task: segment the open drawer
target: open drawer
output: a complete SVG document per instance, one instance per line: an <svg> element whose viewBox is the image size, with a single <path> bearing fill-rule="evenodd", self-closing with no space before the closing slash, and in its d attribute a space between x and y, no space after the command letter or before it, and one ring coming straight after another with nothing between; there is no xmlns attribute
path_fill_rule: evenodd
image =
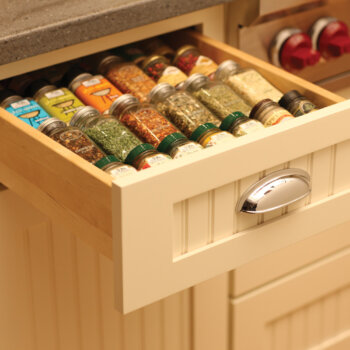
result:
<svg viewBox="0 0 350 350"><path fill-rule="evenodd" d="M174 160L161 167L146 170L129 177L112 182L108 175L4 111L0 109L0 181L39 208L53 219L63 222L68 229L114 260L116 307L126 313L234 268L239 265L349 220L350 190L350 140L350 102L229 46L192 31L178 33L176 40L197 44L202 52L218 62L231 58L246 66L255 67L282 91L297 89L318 105L325 108L291 121L194 154L186 158ZM305 169L312 177L312 195L285 208L261 215L237 214L235 210L236 203L246 188L270 172L287 168Z"/></svg>

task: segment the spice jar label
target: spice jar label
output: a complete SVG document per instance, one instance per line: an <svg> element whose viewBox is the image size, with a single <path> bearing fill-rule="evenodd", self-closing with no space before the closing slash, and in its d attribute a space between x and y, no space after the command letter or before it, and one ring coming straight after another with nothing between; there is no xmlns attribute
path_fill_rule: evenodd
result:
<svg viewBox="0 0 350 350"><path fill-rule="evenodd" d="M114 100L123 94L106 79L101 77L100 79L94 78L94 79L90 79L88 84L83 84L87 82L85 82L81 85L75 90L75 94L86 104L91 106L95 108L102 113L109 109ZM91 82L94 81L94 83Z"/></svg>
<svg viewBox="0 0 350 350"><path fill-rule="evenodd" d="M157 166L162 164L172 159L168 156L164 154L156 154L145 158L140 165L140 170L143 170L148 168Z"/></svg>
<svg viewBox="0 0 350 350"><path fill-rule="evenodd" d="M204 148L199 144L194 142L190 142L176 148L175 152L172 154L172 158L175 159L180 158L187 155L198 151Z"/></svg>
<svg viewBox="0 0 350 350"><path fill-rule="evenodd" d="M66 88L56 90L47 93L39 99L38 103L52 116L57 118L65 122L69 122L78 109L81 109L84 105L71 91Z"/></svg>
<svg viewBox="0 0 350 350"><path fill-rule="evenodd" d="M212 60L209 58L205 56L199 56L193 68L191 69L190 74L191 75L196 73L200 73L204 75L208 76L215 72L218 67L216 63Z"/></svg>
<svg viewBox="0 0 350 350"><path fill-rule="evenodd" d="M56 97L63 96L65 94L63 90L59 89L58 90L52 91L45 94L45 96L49 99L55 98Z"/></svg>
<svg viewBox="0 0 350 350"><path fill-rule="evenodd" d="M209 137L203 141L202 146L206 148L219 144L227 142L233 139L233 135L226 132L219 132L221 133L217 133Z"/></svg>
<svg viewBox="0 0 350 350"><path fill-rule="evenodd" d="M281 123L286 122L286 121L294 119L295 118L289 115L282 115L284 116L280 116L273 124L270 125L275 125Z"/></svg>
<svg viewBox="0 0 350 350"><path fill-rule="evenodd" d="M264 129L264 126L260 123L254 120L250 120L250 121L241 124L236 128L234 130L233 135L237 137L243 136L247 134L251 133Z"/></svg>
<svg viewBox="0 0 350 350"><path fill-rule="evenodd" d="M114 168L113 169L108 171L108 172L114 179L119 178L130 175L134 173L137 173L137 170L134 168L130 166L126 165L122 165L122 166Z"/></svg>
<svg viewBox="0 0 350 350"><path fill-rule="evenodd" d="M6 109L7 111L36 129L38 128L40 124L47 120L50 116L44 109L40 107L36 101L24 99L20 101L13 103L8 107Z"/></svg>

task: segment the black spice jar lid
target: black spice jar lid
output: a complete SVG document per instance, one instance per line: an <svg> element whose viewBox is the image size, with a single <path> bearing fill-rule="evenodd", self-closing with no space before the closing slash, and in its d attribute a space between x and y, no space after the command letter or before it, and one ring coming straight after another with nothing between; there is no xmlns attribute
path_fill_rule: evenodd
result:
<svg viewBox="0 0 350 350"><path fill-rule="evenodd" d="M289 104L295 100L295 99L304 98L297 90L291 90L284 94L280 100L278 102L280 106L286 109L288 109Z"/></svg>
<svg viewBox="0 0 350 350"><path fill-rule="evenodd" d="M258 114L259 111L269 105L274 104L276 103L271 100L272 99L263 99L255 105L254 106L251 111L249 117L251 118L255 118L256 114Z"/></svg>
<svg viewBox="0 0 350 350"><path fill-rule="evenodd" d="M55 86L51 84L48 80L42 78L40 79L35 80L29 84L25 91L26 96L33 96L40 90L44 87L49 86L53 86L51 87L56 88Z"/></svg>
<svg viewBox="0 0 350 350"><path fill-rule="evenodd" d="M132 165L132 164L137 157L141 154L147 151L151 150L155 150L155 149L152 145L145 143L137 146L129 153L125 160L125 163Z"/></svg>

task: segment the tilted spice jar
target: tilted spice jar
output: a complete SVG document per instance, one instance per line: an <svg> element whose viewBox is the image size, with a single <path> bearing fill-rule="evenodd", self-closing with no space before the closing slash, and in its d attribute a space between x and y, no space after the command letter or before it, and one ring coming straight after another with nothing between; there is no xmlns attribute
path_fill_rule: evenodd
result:
<svg viewBox="0 0 350 350"><path fill-rule="evenodd" d="M234 112L226 117L222 122L220 126L221 130L227 131L234 135L235 137L239 137L256 132L256 131L263 130L264 128L263 124L259 121L255 119L248 118L247 116L240 112Z"/></svg>
<svg viewBox="0 0 350 350"><path fill-rule="evenodd" d="M104 152L86 135L82 131L75 127L69 126L64 122L57 118L53 117L48 120L40 125L38 129L40 131L62 145L83 158L89 162L94 164L97 161L106 156Z"/></svg>
<svg viewBox="0 0 350 350"><path fill-rule="evenodd" d="M220 124L220 120L216 117L198 100L186 91L178 91L172 86L166 83L160 83L151 92L149 97L151 103L155 105L158 110L164 115L184 133L188 137L201 125L208 122L212 123L218 127Z"/></svg>
<svg viewBox="0 0 350 350"><path fill-rule="evenodd" d="M140 43L141 48L148 54L159 55L163 56L170 62L174 59L175 52L172 48L167 45L159 38L150 38L152 39L147 39L141 42Z"/></svg>
<svg viewBox="0 0 350 350"><path fill-rule="evenodd" d="M110 108L110 114L114 115L120 121L125 125L143 141L150 144L162 152L170 150L175 153L179 157L184 154L185 150L191 150L200 148L201 147L195 147L195 143L192 147L182 147L182 153L179 151L175 152L173 143L179 143L178 140L182 140L181 145L182 146L187 142L193 144L193 142L188 141L173 124L150 104L145 103L141 103L133 96L129 94L125 94L117 99Z"/></svg>
<svg viewBox="0 0 350 350"><path fill-rule="evenodd" d="M68 89L64 87L58 88L50 83L44 79L39 79L30 84L28 88L28 91L33 97L50 115L59 119L65 122L69 122L70 120L77 111L78 110L84 107L84 104Z"/></svg>
<svg viewBox="0 0 350 350"><path fill-rule="evenodd" d="M233 135L225 131L221 130L214 125L210 123L205 123L196 129L191 136L191 140L195 141L201 144L205 148L213 146L219 144L225 143L233 140Z"/></svg>
<svg viewBox="0 0 350 350"><path fill-rule="evenodd" d="M250 114L250 118L258 119L265 127L267 127L278 124L295 118L286 110L280 106L275 102L269 99L264 99L254 106Z"/></svg>
<svg viewBox="0 0 350 350"><path fill-rule="evenodd" d="M304 96L299 93L299 92L295 90L291 90L283 95L279 102L279 105L287 110L296 117L309 113L313 111L317 110L316 106Z"/></svg>
<svg viewBox="0 0 350 350"><path fill-rule="evenodd" d="M98 111L91 107L84 107L83 109L79 110L71 120L70 125L78 127L88 135L99 146L109 155L114 155L122 161L135 166L133 162L137 159L142 166L149 160L151 155L154 157L159 156L156 161L151 162L148 166L157 165L171 158L156 151L153 146L144 143L125 126L111 115L100 115ZM137 164L136 168L140 169Z"/></svg>
<svg viewBox="0 0 350 350"><path fill-rule="evenodd" d="M186 45L179 48L176 53L173 63L185 73L188 75L191 75L196 73L200 73L204 75L208 76L213 80L215 72L217 70L218 66L213 60L208 57L201 55L199 50L194 46L190 45Z"/></svg>
<svg viewBox="0 0 350 350"><path fill-rule="evenodd" d="M248 114L250 113L251 107L227 85L225 83L218 81L211 81L208 77L198 73L194 74L185 81L182 88L191 93L219 118L223 119L233 112L238 111Z"/></svg>
<svg viewBox="0 0 350 350"><path fill-rule="evenodd" d="M174 66L169 66L167 59L163 56L153 55L144 60L142 67L145 73L158 83L166 82L171 85L179 88L182 83L187 79L187 75L178 68Z"/></svg>
<svg viewBox="0 0 350 350"><path fill-rule="evenodd" d="M50 118L50 116L37 102L30 98L24 98L18 95L13 91L6 89L0 91L0 107L4 108L10 113L18 118L36 129L44 122Z"/></svg>
<svg viewBox="0 0 350 350"><path fill-rule="evenodd" d="M119 159L112 155L110 155L103 158L102 158L95 163L95 167L96 166L112 176L113 179L117 179L122 177L131 175L137 173L136 169L133 167L127 164L122 163Z"/></svg>
<svg viewBox="0 0 350 350"><path fill-rule="evenodd" d="M152 89L156 84L151 78L142 71L138 66L131 62L124 62L122 58L114 55L110 55L103 58L98 64L98 70L101 74L105 75L108 79L124 93L127 93L132 95L139 99L142 102L146 102L148 95Z"/></svg>
<svg viewBox="0 0 350 350"><path fill-rule="evenodd" d="M252 68L242 68L235 62L231 60L226 60L220 64L215 74L215 79L223 81L227 84L240 96L248 103L253 106L262 100L268 98L278 103L283 94L276 88L258 72Z"/></svg>
<svg viewBox="0 0 350 350"><path fill-rule="evenodd" d="M74 67L67 72L63 79L67 84L70 90L72 90L78 98L86 104L95 108L102 113L107 113L110 106L116 98L123 94L109 81L101 75L93 75L84 71L77 67Z"/></svg>

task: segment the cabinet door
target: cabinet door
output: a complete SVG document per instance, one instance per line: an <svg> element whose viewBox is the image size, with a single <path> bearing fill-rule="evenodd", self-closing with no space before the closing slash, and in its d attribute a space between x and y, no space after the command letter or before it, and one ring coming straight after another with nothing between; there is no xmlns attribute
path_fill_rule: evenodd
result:
<svg viewBox="0 0 350 350"><path fill-rule="evenodd" d="M309 349L336 350L349 350L350 344L350 249L347 248L327 258L320 260L305 268L239 297L231 300L231 315L232 335L231 350L305 350Z"/></svg>

